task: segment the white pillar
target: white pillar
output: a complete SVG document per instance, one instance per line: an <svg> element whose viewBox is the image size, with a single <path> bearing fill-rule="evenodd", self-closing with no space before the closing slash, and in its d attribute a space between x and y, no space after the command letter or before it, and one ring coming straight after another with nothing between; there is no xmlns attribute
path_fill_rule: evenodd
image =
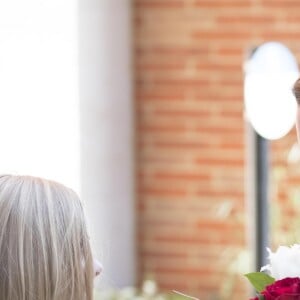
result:
<svg viewBox="0 0 300 300"><path fill-rule="evenodd" d="M82 181L81 196L85 205L92 242L95 250L95 254L99 256L104 266L104 271L96 285L108 284L118 287L135 284L136 261L135 252L135 213L134 190L134 139L131 58L131 0L79 0L79 53L81 136L81 177Z"/></svg>

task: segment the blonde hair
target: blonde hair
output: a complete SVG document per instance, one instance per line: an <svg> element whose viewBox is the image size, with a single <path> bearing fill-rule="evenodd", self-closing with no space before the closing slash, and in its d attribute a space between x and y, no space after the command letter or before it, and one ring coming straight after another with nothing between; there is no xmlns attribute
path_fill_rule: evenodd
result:
<svg viewBox="0 0 300 300"><path fill-rule="evenodd" d="M0 299L7 300L91 300L93 285L93 261L82 208L80 201L75 192L58 183L39 178L28 176L22 176L2 175L0 179Z"/></svg>

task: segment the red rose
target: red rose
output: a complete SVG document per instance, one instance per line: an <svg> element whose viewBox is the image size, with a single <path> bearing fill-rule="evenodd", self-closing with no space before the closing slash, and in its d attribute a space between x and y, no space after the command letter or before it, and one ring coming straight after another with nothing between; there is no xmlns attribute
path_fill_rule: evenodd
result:
<svg viewBox="0 0 300 300"><path fill-rule="evenodd" d="M264 291L260 292L264 296L265 300L300 300L300 278L283 278L285 279L275 281L273 284L267 286Z"/></svg>

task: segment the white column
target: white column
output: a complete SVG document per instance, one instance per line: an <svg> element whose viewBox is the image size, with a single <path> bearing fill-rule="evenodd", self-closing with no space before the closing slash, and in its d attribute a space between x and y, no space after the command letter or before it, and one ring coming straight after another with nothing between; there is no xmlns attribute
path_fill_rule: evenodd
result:
<svg viewBox="0 0 300 300"><path fill-rule="evenodd" d="M136 259L135 254L135 213L134 190L134 156L133 152L134 138L131 61L131 4L129 0L79 0L79 53L81 136L81 177L82 181L81 196L85 204L91 238L97 256L101 259L104 266L104 272L97 281L97 285L107 284L111 286L118 287L135 284Z"/></svg>

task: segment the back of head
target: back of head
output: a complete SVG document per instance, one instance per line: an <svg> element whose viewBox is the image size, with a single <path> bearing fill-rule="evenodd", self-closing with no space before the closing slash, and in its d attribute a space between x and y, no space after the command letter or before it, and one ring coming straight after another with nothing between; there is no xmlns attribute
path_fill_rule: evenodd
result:
<svg viewBox="0 0 300 300"><path fill-rule="evenodd" d="M294 84L293 88L293 92L298 104L300 104L300 77Z"/></svg>
<svg viewBox="0 0 300 300"><path fill-rule="evenodd" d="M60 184L39 178L27 176L17 176L5 175L0 177L0 299L11 300L92 300L93 264L91 251L87 234L84 216L80 201L74 192Z"/></svg>

